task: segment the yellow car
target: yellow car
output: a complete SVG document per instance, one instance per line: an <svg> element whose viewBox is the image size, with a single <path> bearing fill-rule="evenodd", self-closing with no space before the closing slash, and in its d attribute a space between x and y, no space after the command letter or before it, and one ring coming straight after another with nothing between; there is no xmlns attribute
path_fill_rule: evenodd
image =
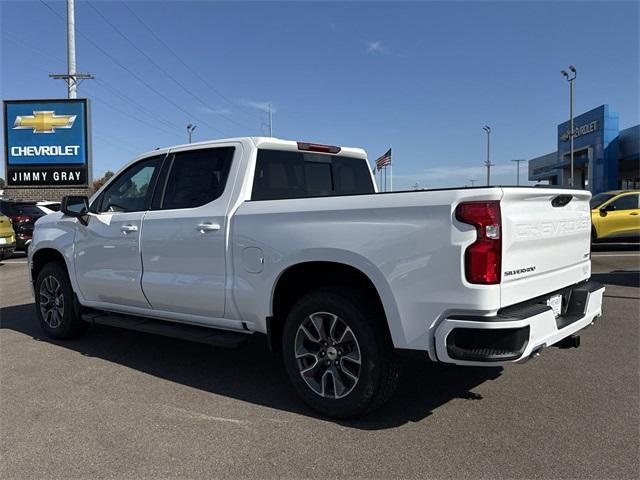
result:
<svg viewBox="0 0 640 480"><path fill-rule="evenodd" d="M599 241L638 241L640 237L640 191L611 191L598 194L592 197L591 201L592 231L592 238L594 242Z"/></svg>
<svg viewBox="0 0 640 480"><path fill-rule="evenodd" d="M16 240L12 223L10 219L0 213L0 260L14 252L15 244Z"/></svg>

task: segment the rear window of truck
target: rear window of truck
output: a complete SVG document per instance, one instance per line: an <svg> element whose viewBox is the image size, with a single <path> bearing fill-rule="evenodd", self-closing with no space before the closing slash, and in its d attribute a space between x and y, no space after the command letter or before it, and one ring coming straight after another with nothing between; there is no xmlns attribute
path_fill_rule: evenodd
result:
<svg viewBox="0 0 640 480"><path fill-rule="evenodd" d="M367 162L362 159L342 156L304 152L269 150L259 150L258 153L252 193L252 200L266 200L300 198L375 193Z"/></svg>

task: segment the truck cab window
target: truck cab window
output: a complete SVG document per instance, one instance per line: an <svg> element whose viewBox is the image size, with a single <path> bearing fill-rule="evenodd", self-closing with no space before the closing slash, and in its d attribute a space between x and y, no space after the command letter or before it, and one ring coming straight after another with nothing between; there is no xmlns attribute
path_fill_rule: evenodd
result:
<svg viewBox="0 0 640 480"><path fill-rule="evenodd" d="M131 212L142 211L147 208L157 173L162 157L153 157L135 164L125 171L108 186L103 193L97 213L110 212Z"/></svg>
<svg viewBox="0 0 640 480"><path fill-rule="evenodd" d="M166 209L194 208L210 202L219 197L224 190L235 148L230 146L221 148L201 149L175 153L173 156L171 168L167 181L161 208Z"/></svg>
<svg viewBox="0 0 640 480"><path fill-rule="evenodd" d="M302 152L271 150L259 150L258 153L252 195L252 200L267 200L309 197L375 193L367 162L363 159L332 155Z"/></svg>

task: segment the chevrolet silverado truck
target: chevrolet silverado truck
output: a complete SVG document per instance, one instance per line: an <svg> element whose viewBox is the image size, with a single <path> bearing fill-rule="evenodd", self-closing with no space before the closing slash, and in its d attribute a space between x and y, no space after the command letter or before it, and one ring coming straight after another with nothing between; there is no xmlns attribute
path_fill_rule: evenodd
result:
<svg viewBox="0 0 640 480"><path fill-rule="evenodd" d="M229 347L239 346L255 335L266 335L271 349L282 354L283 364L295 390L310 406L324 415L345 418L362 414L382 405L394 391L403 355L456 365L493 366L523 362L550 346L578 346L578 332L600 316L604 286L591 281L589 191L522 187L486 187L379 193L363 149L254 137L211 141L156 150L131 161L91 197L65 197L61 210L38 219L28 256L38 319L47 335L61 340L80 334L87 324L103 324Z"/></svg>

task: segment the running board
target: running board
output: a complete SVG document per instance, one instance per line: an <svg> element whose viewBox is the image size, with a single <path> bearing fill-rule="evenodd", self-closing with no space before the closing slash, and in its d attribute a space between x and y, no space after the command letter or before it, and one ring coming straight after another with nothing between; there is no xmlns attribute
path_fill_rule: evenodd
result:
<svg viewBox="0 0 640 480"><path fill-rule="evenodd" d="M207 344L218 347L235 348L245 344L251 334L239 333L217 329L197 326L155 319L101 312L92 312L81 315L83 320L91 324L98 324L180 339L190 341Z"/></svg>

